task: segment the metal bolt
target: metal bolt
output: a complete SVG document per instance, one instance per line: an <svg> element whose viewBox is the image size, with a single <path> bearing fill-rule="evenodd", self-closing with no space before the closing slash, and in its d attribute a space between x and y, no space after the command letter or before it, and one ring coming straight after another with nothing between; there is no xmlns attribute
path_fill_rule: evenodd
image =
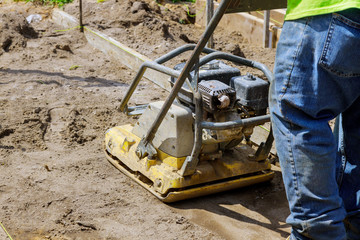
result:
<svg viewBox="0 0 360 240"><path fill-rule="evenodd" d="M160 188L162 184L161 178L160 180L159 178L155 180L155 183L156 187Z"/></svg>
<svg viewBox="0 0 360 240"><path fill-rule="evenodd" d="M140 150L136 150L135 152L138 157L141 158L141 154L142 155Z"/></svg>

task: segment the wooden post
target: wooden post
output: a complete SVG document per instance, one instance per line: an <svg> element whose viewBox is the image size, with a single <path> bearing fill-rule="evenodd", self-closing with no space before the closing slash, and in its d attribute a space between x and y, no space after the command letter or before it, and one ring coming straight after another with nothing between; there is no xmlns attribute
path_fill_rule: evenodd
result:
<svg viewBox="0 0 360 240"><path fill-rule="evenodd" d="M83 32L84 30L82 19L82 0L79 0L79 20L80 28L80 32Z"/></svg>
<svg viewBox="0 0 360 240"><path fill-rule="evenodd" d="M214 5L213 0L207 0L206 5L206 17L207 19L206 26L208 26L211 19L213 15L214 11ZM214 35L211 35L207 43L207 47L209 48L213 48L214 47L213 36Z"/></svg>
<svg viewBox="0 0 360 240"><path fill-rule="evenodd" d="M263 47L265 48L269 48L269 39L270 31L269 27L270 17L270 10L265 10L264 13L264 21L263 38Z"/></svg>

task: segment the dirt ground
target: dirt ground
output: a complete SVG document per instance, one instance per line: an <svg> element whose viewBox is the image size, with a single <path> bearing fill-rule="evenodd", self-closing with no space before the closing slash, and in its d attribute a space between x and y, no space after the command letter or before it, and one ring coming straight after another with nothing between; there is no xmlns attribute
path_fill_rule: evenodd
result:
<svg viewBox="0 0 360 240"><path fill-rule="evenodd" d="M136 72L127 68L118 61L114 61L88 44L83 35L76 29L65 31L51 21L51 8L29 3L19 3L0 1L0 221L14 239L79 239L254 239L283 239L288 236L289 228L284 222L288 213L279 167L274 166L276 177L269 183L165 205L117 170L105 159L102 146L105 131L112 126L135 122L135 118L127 117L118 111L120 101ZM89 26L106 34L153 59L183 44L197 41L203 30L194 25L194 19L188 16L194 13L193 7L167 2L124 0L111 0L103 1L89 0L84 3L84 22ZM236 31L229 33L219 29L215 35L215 48L262 62L272 68L275 50L257 47L246 41ZM145 103L164 98L168 93L144 80L131 100L131 104ZM64 11L78 17L78 1L64 7ZM40 14L43 19L38 22L27 23L25 18L32 14ZM1 227L0 239L7 239Z"/></svg>

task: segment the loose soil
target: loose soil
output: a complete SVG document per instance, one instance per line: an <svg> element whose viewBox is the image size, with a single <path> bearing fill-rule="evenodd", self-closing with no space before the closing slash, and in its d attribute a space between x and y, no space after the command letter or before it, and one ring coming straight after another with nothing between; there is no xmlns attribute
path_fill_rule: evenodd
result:
<svg viewBox="0 0 360 240"><path fill-rule="evenodd" d="M284 223L288 212L279 168L275 166L276 178L270 183L171 204L162 203L107 162L103 153L103 140L105 131L112 126L135 122L136 118L127 117L117 110L123 96L136 72L125 67L120 60L115 61L89 45L83 35L76 29L64 31L51 20L51 7L40 6L35 3L0 2L0 221L14 239L192 239L282 239L288 237L289 227ZM111 0L100 2L90 0L83 3L84 22L90 27L108 35L152 59L156 58L183 44L197 42L203 30L193 25L194 6L167 2L120 0ZM236 31L230 32L218 29L215 34L215 48L267 64L272 69L275 51L254 46L248 42ZM144 79L129 104L145 103L166 98L167 92ZM78 17L78 1L64 7L64 11ZM32 14L40 14L43 19L38 22L28 23L25 18ZM0 228L0 239L6 239L4 232ZM179 58L178 62L186 60L186 55ZM240 71L249 71L242 67Z"/></svg>

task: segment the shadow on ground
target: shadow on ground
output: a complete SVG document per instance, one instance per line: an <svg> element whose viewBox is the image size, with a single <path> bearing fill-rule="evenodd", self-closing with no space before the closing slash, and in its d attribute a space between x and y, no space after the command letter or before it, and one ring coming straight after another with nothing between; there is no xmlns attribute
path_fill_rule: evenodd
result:
<svg viewBox="0 0 360 240"><path fill-rule="evenodd" d="M274 179L270 182L255 185L244 188L197 198L185 200L180 202L169 204L170 206L183 213L186 217L199 224L226 237L226 239L236 239L235 236L240 236L243 227L246 228L253 227L260 232L264 232L270 235L261 239L277 239L286 238L289 234L289 226L284 222L289 213L288 206L281 176L281 172L277 169ZM218 223L223 226L227 226L225 228L213 225L219 225ZM237 238L238 239L247 239L245 236ZM270 236L274 233L274 237Z"/></svg>
<svg viewBox="0 0 360 240"><path fill-rule="evenodd" d="M106 79L105 78L91 77L93 76L84 78L82 77L65 75L64 73L58 72L48 72L40 70L31 70L9 69L0 69L0 73L12 74L16 75L17 74L25 74L34 75L34 74L47 76L54 77L60 77L60 78L68 80L73 81L85 82L87 84L83 87L99 87L120 86L129 86L128 84ZM55 84L61 86L63 85L57 81L53 80L50 81L46 80L31 80L38 83L43 84ZM11 82L6 82L4 83L0 83L1 84L6 84Z"/></svg>

